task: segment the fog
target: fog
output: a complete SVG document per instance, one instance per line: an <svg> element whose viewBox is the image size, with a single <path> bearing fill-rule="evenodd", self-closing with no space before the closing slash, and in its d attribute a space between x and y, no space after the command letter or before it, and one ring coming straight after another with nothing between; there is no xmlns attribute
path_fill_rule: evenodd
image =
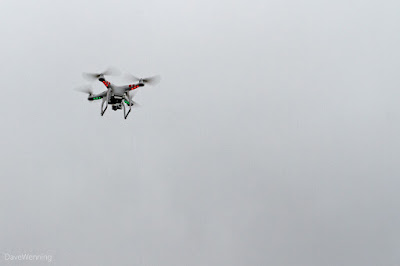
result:
<svg viewBox="0 0 400 266"><path fill-rule="evenodd" d="M15 1L5 0L0 3L1 114L0 211L0 265L275 265L279 266L382 265L400 265L399 165L400 97L398 71L400 66L399 1L317 1L313 0L233 1ZM82 72L99 72L111 66L144 78L159 73L162 79L158 85L139 88L134 100L141 104L125 120L121 111L108 110L100 117L100 102L88 103L87 96L72 89L87 83L82 77ZM11 260L9 255L52 255L52 261ZM122 76L109 76L108 80L118 85L126 83ZM92 84L97 93L105 89L100 81Z"/></svg>

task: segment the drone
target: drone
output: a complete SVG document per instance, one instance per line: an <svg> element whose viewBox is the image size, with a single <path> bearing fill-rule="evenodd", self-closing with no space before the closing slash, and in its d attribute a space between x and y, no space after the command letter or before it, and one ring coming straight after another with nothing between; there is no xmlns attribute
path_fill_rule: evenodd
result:
<svg viewBox="0 0 400 266"><path fill-rule="evenodd" d="M88 101L93 101L102 100L101 109L101 115L102 117L110 104L113 110L115 111L123 109L124 113L124 117L126 120L131 110L133 105L138 105L133 99L134 93L137 88L145 86L145 84L154 85L158 83L160 79L159 75L155 76L146 78L138 78L130 74L126 74L127 77L132 80L133 84L118 86L106 80L105 76L111 75L115 75L120 74L115 70L109 69L101 73L83 73L83 77L87 79L92 81L97 80L104 84L107 90L97 94L94 94L92 89L89 85L75 89L88 94ZM130 109L126 112L127 107Z"/></svg>

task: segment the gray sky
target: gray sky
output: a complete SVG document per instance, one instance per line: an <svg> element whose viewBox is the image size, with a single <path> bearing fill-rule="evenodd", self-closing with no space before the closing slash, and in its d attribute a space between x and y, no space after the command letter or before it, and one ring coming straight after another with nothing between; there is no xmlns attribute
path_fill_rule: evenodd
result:
<svg viewBox="0 0 400 266"><path fill-rule="evenodd" d="M314 0L234 1L29 1L2 0L0 4L1 82L0 245L0 252L17 255L25 252L53 254L53 265L280 265L284 266L377 265L400 265L400 234L399 157L400 109L399 105L400 29L399 1L318 1ZM138 76L162 75L159 86L141 88L135 99L142 105L125 120L121 112L108 111L101 118L99 103L88 103L85 95L75 92L73 88L85 83L80 73L105 70L110 65ZM41 265L37 263L6 261L2 256L0 265ZM108 80L123 85L123 79L116 77ZM95 90L99 92L104 88L95 82Z"/></svg>

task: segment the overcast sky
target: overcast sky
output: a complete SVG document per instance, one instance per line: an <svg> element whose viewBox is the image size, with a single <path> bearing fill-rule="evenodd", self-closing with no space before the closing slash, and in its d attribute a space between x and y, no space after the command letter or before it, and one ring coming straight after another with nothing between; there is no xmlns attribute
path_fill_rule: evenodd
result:
<svg viewBox="0 0 400 266"><path fill-rule="evenodd" d="M0 190L0 265L48 265L48 263L6 261L4 254L52 254L52 265L194 265L358 266L400 265L400 163L400 109L399 104L400 34L400 1L311 0L187 1L180 0L100 1L19 1L3 0L0 4L1 141ZM115 112L110 109L100 117L100 103L89 103L85 95L72 90L86 82L80 73L101 71L110 66L143 77L160 74L162 79L158 86L139 88L135 100L141 104L125 121L121 111ZM108 77L109 81L124 85L121 77ZM92 84L97 93L105 87L98 82Z"/></svg>

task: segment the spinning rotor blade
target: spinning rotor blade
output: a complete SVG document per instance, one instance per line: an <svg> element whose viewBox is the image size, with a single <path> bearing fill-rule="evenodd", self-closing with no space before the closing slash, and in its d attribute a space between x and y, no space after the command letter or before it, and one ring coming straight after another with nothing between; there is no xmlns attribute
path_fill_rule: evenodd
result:
<svg viewBox="0 0 400 266"><path fill-rule="evenodd" d="M136 91L129 91L127 92L129 100L132 100L135 95L136 95Z"/></svg>
<svg viewBox="0 0 400 266"><path fill-rule="evenodd" d="M135 96L136 92L137 91L130 91L126 94L128 94L129 101L131 105L132 106L136 107L140 107L140 106L137 102L133 101L133 97Z"/></svg>
<svg viewBox="0 0 400 266"><path fill-rule="evenodd" d="M134 101L130 101L131 105L131 106L136 107L140 107L141 105Z"/></svg>
<svg viewBox="0 0 400 266"><path fill-rule="evenodd" d="M95 94L93 92L93 88L92 90L91 86L87 85L85 86L81 86L74 89L77 91L81 92L91 95Z"/></svg>
<svg viewBox="0 0 400 266"><path fill-rule="evenodd" d="M143 79L141 80L145 83L148 83L150 85L154 85L158 84L161 78L159 75L155 75L157 76L154 76Z"/></svg>
<svg viewBox="0 0 400 266"><path fill-rule="evenodd" d="M101 76L108 75L119 75L120 73L120 71L118 69L114 68L108 68L108 69L101 73L87 73L85 72L82 74L85 79L90 80L95 80L101 77Z"/></svg>
<svg viewBox="0 0 400 266"><path fill-rule="evenodd" d="M131 74L126 74L126 77L130 80L134 81L138 81L140 83L146 83L150 85L154 85L158 84L161 78L159 75L154 76L146 78L139 78Z"/></svg>

